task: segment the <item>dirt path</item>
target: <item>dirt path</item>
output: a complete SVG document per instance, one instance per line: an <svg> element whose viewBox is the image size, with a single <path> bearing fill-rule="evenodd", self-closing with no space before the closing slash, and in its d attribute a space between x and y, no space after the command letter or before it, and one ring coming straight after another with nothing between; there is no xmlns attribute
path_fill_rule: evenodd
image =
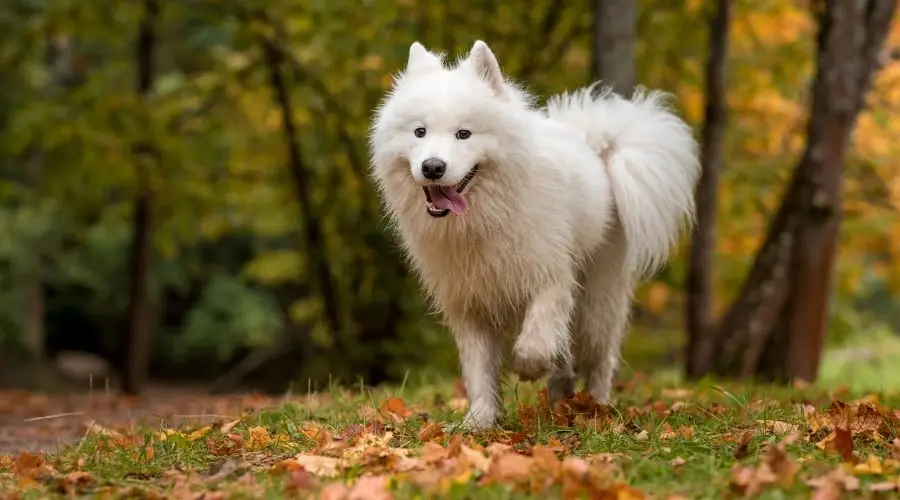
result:
<svg viewBox="0 0 900 500"><path fill-rule="evenodd" d="M198 388L177 388L157 386L149 389L142 397L131 397L100 392L78 393L60 395L18 390L0 390L0 454L12 454L22 451L52 451L63 445L75 442L83 436L92 421L107 427L119 428L134 425L154 426L173 425L189 422L208 423L236 418L242 410L246 412L277 405L285 399L249 394L211 395Z"/></svg>

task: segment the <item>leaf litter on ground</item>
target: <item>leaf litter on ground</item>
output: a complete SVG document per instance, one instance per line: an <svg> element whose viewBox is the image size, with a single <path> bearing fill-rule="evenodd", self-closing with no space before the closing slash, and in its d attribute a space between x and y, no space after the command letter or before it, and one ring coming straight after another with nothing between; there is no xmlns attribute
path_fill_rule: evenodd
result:
<svg viewBox="0 0 900 500"><path fill-rule="evenodd" d="M621 382L616 404L598 404L584 391L551 405L545 391L524 383L517 386L504 422L496 429L475 434L463 432L459 426L464 410L459 387L428 387L402 397L387 387L363 394L339 390L314 400L297 398L254 411L238 411L211 421L151 426L87 420L80 441L59 450L0 455L0 498L19 498L19 494L127 496L154 498L254 498L268 495L333 499L452 498L656 498L763 497L775 491L790 498L842 498L900 491L900 418L895 397L849 399L846 394L816 390L813 386L780 390L760 386L704 387L663 387L639 377Z"/></svg>

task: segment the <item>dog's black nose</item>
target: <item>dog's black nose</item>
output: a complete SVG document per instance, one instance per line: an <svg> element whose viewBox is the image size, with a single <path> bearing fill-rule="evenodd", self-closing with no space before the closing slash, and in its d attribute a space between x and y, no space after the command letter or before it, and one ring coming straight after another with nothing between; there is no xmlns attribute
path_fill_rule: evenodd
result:
<svg viewBox="0 0 900 500"><path fill-rule="evenodd" d="M444 176L446 169L446 163L440 159L434 158L428 158L422 162L421 169L424 177L429 180L438 180Z"/></svg>

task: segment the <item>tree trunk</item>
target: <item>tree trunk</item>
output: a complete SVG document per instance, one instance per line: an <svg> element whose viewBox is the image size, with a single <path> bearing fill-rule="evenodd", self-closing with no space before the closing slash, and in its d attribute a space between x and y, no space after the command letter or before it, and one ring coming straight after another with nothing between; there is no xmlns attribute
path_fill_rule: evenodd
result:
<svg viewBox="0 0 900 500"><path fill-rule="evenodd" d="M825 337L834 262L841 217L840 197L842 176L851 132L878 63L878 55L884 42L896 5L895 0L848 1L828 0L816 4L820 13L816 76L814 80L812 109L807 128L807 144L763 245L739 295L723 318L718 331L714 371L722 376L757 377L785 382L795 378L815 381Z"/></svg>
<svg viewBox="0 0 900 500"><path fill-rule="evenodd" d="M137 143L134 148L138 192L134 201L132 246L130 256L130 279L129 302L127 312L127 334L123 374L123 391L128 394L139 394L146 383L155 324L155 306L149 278L154 256L153 252L155 229L155 195L152 185L150 170L155 162L155 150L147 143ZM150 97L155 76L156 25L159 14L158 0L145 0L145 15L142 21L137 42L137 76L136 91L146 102Z"/></svg>
<svg viewBox="0 0 900 500"><path fill-rule="evenodd" d="M635 35L637 2L633 0L593 0L594 29L593 46L593 74L595 80L601 80L606 85L612 87L614 91L626 97L630 97L636 84L635 52L634 48L636 39Z"/></svg>
<svg viewBox="0 0 900 500"><path fill-rule="evenodd" d="M263 38L261 44L269 74L270 83L277 103L282 112L284 137L288 152L288 166L299 206L301 219L304 223L306 250L312 262L317 281L317 287L323 301L325 318L332 332L337 333L343 329L337 295L337 288L327 260L324 255L325 248L322 233L322 223L314 207L308 189L309 179L300 150L289 88L284 76L282 65L285 61L285 55L281 46L275 41Z"/></svg>
<svg viewBox="0 0 900 500"><path fill-rule="evenodd" d="M711 270L715 244L715 224L718 180L723 161L724 138L727 118L726 107L726 63L731 13L731 0L717 0L715 10L709 19L709 53L705 76L706 97L705 114L701 151L702 173L696 193L697 221L693 231L689 262L687 318L688 344L686 354L686 375L690 378L696 378L712 368L714 346L710 326L710 304L712 284Z"/></svg>

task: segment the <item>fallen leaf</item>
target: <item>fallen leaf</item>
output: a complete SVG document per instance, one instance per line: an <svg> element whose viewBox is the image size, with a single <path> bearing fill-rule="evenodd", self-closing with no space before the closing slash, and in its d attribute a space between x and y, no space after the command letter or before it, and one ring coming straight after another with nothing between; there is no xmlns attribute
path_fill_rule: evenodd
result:
<svg viewBox="0 0 900 500"><path fill-rule="evenodd" d="M785 450L788 438L781 442L768 448L763 457L761 464L757 467L734 465L732 469L731 480L731 487L748 496L754 496L760 493L765 486L771 484L776 484L782 487L789 487L794 483L796 476L800 469L800 465L788 455Z"/></svg>
<svg viewBox="0 0 900 500"><path fill-rule="evenodd" d="M799 430L799 426L787 422L775 420L756 420L758 424L762 425L766 432L769 433L779 435L788 434Z"/></svg>
<svg viewBox="0 0 900 500"><path fill-rule="evenodd" d="M195 441L205 436L211 430L211 426L207 425L197 429L186 436L189 441Z"/></svg>
<svg viewBox="0 0 900 500"><path fill-rule="evenodd" d="M853 468L853 473L857 475L880 475L884 473L884 469L880 458L874 455L869 454L866 461L855 465Z"/></svg>
<svg viewBox="0 0 900 500"><path fill-rule="evenodd" d="M741 460L749 455L749 445L752 439L753 435L752 431L745 431L741 436L738 441L733 455L735 459Z"/></svg>
<svg viewBox="0 0 900 500"><path fill-rule="evenodd" d="M852 434L848 428L842 426L838 426L835 428L834 447L846 462L851 462L853 459L853 450L854 450Z"/></svg>
<svg viewBox="0 0 900 500"><path fill-rule="evenodd" d="M442 428L440 424L436 422L432 422L423 426L418 434L418 439L421 441L429 441L443 437L444 433Z"/></svg>
<svg viewBox="0 0 900 500"><path fill-rule="evenodd" d="M868 490L874 492L885 492L900 491L900 476L896 479L891 481L886 481L875 483L869 485Z"/></svg>
<svg viewBox="0 0 900 500"><path fill-rule="evenodd" d="M328 477L334 477L339 475L344 464L343 460L334 457L330 457L315 455L298 454L291 459L304 468L308 472L317 476Z"/></svg>
<svg viewBox="0 0 900 500"><path fill-rule="evenodd" d="M842 488L838 483L830 479L827 479L823 481L821 485L815 488L809 500L839 500L842 493Z"/></svg>
<svg viewBox="0 0 900 500"><path fill-rule="evenodd" d="M407 408L403 400L398 397L391 397L382 404L381 411L388 414L393 419L397 421L401 421L412 415L414 412Z"/></svg>
<svg viewBox="0 0 900 500"><path fill-rule="evenodd" d="M322 488L319 493L318 500L345 500L350 491L350 489L345 485L339 482L332 482Z"/></svg>
<svg viewBox="0 0 900 500"><path fill-rule="evenodd" d="M686 459L680 456L679 456L669 461L670 465L676 468L678 468L682 466L687 463Z"/></svg>
<svg viewBox="0 0 900 500"><path fill-rule="evenodd" d="M223 424L220 430L224 435L232 431L235 426L239 423L240 423L241 419L237 419L232 421Z"/></svg>
<svg viewBox="0 0 900 500"><path fill-rule="evenodd" d="M76 471L54 479L54 488L60 493L70 496L82 495L98 485L98 481L90 472Z"/></svg>
<svg viewBox="0 0 900 500"><path fill-rule="evenodd" d="M671 388L669 389L663 389L661 392L660 397L664 399L687 399L693 394L693 390L686 388Z"/></svg>
<svg viewBox="0 0 900 500"><path fill-rule="evenodd" d="M273 441L267 430L263 427L259 426L254 426L249 429L249 438L246 444L248 450L257 451L267 447L272 444Z"/></svg>
<svg viewBox="0 0 900 500"><path fill-rule="evenodd" d="M528 479L531 473L533 462L533 458L515 453L509 453L497 457L491 464L485 477L486 484L497 482L505 483L510 482L514 483L523 481Z"/></svg>
<svg viewBox="0 0 900 500"><path fill-rule="evenodd" d="M365 475L359 479L346 496L346 500L389 500L393 499L393 495L388 489L388 478L383 476Z"/></svg>

